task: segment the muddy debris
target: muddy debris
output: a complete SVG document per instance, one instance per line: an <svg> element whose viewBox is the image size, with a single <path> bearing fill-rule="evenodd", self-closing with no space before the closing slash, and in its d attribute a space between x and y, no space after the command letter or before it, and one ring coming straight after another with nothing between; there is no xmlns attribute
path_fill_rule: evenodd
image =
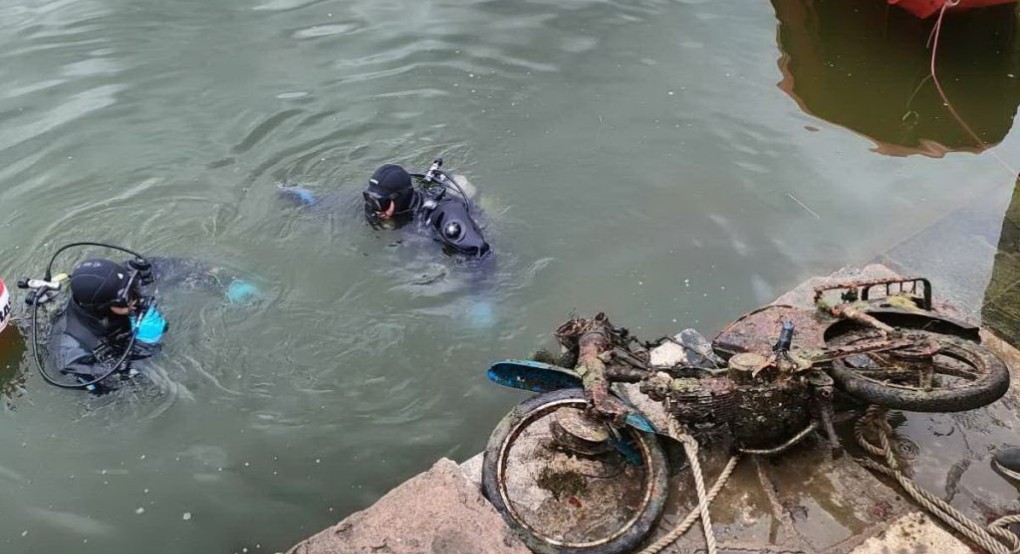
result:
<svg viewBox="0 0 1020 554"><path fill-rule="evenodd" d="M539 487L552 493L555 499L560 500L565 498L576 497L584 494L587 490L587 481L584 476L580 475L575 471L559 471L547 466L543 468L536 482Z"/></svg>

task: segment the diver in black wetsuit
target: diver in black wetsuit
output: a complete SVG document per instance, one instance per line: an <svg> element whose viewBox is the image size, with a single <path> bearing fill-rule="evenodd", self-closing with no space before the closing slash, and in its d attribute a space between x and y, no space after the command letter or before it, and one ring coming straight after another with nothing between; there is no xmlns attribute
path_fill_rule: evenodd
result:
<svg viewBox="0 0 1020 554"><path fill-rule="evenodd" d="M146 296L143 287L152 283L151 268L147 262L135 263L128 267L106 259L90 259L81 263L70 276L71 295L52 327L49 341L50 373L58 373L69 378L73 384L88 387L97 385L113 372L131 373L130 362L149 357L158 351L167 325L156 307L154 298Z"/></svg>
<svg viewBox="0 0 1020 554"><path fill-rule="evenodd" d="M380 228L398 228L414 220L447 250L473 257L484 257L492 251L472 216L469 201L452 177L440 170L442 159L437 159L426 174L420 176L424 185L416 189L412 184L411 175L400 166L391 164L383 165L375 171L363 193L365 215L371 225Z"/></svg>
<svg viewBox="0 0 1020 554"><path fill-rule="evenodd" d="M157 307L155 285L224 290L230 303L244 301L257 294L257 287L245 281L227 277L218 269L195 261L172 258L146 258L125 248L99 243L74 243L61 248L52 258L43 279L27 279L19 282L19 287L31 289L25 301L32 307L32 351L39 370L47 382L63 388L81 388L100 393L117 387L108 378L115 375L130 377L135 373L131 363L151 356L159 351L168 325ZM53 261L64 250L77 246L100 246L128 253L135 257L123 264L106 259L93 258L81 262L69 277L64 274L52 276ZM57 312L47 340L49 357L44 361L39 354L37 333L39 307L57 298L65 280L70 288L69 298Z"/></svg>
<svg viewBox="0 0 1020 554"><path fill-rule="evenodd" d="M395 229L417 221L419 230L442 244L446 252L473 259L488 257L492 251L475 219L468 195L455 178L441 170L442 159L436 159L426 174L410 174L398 165L386 164L377 169L363 192L365 216L371 226L378 229ZM337 197L320 197L300 186L280 187L280 196L290 202L308 208L332 210L337 202ZM412 184L412 177L422 182L417 187Z"/></svg>

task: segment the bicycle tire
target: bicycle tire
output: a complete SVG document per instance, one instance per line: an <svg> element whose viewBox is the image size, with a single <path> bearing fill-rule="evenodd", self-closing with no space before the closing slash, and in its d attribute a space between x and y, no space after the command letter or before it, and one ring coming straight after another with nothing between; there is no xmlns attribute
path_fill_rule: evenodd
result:
<svg viewBox="0 0 1020 554"><path fill-rule="evenodd" d="M584 407L588 405L583 389L574 388L554 391L535 396L514 407L500 422L492 433L483 457L482 482L484 493L512 530L528 547L538 554L619 554L631 551L645 539L663 513L667 496L669 466L663 449L656 435L628 427L623 430L639 441L643 461L647 468L645 501L626 526L607 540L580 542L561 541L542 536L517 517L510 506L502 488L504 459L513 440L527 427L532 418L556 405L567 407Z"/></svg>
<svg viewBox="0 0 1020 554"><path fill-rule="evenodd" d="M911 333L921 333L937 341L941 349L938 353L970 365L976 372L976 378L958 386L928 390L922 390L893 383L880 382L862 375L859 370L842 359L833 360L829 372L839 388L852 395L871 403L894 409L919 412L954 412L971 410L988 405L1002 397L1009 387L1009 372L1003 361L981 344L954 336L912 329ZM846 339L856 333L862 336L871 329L854 326L846 328L826 341L831 343Z"/></svg>

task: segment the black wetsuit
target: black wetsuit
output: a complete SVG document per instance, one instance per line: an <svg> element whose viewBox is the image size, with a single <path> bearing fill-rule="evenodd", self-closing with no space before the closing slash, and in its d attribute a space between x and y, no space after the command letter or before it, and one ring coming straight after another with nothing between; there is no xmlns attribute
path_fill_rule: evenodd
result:
<svg viewBox="0 0 1020 554"><path fill-rule="evenodd" d="M414 218L419 224L433 239L441 243L448 252L462 254L475 257L483 257L489 254L490 248L476 222L471 216L467 201L455 195L448 194L445 188L437 186L427 189L417 190L413 210Z"/></svg>
<svg viewBox="0 0 1020 554"><path fill-rule="evenodd" d="M122 356L129 343L132 330L130 317L113 315L97 317L79 306L73 300L69 300L53 324L49 342L49 370L52 375L65 375L72 384L76 378L81 383L92 381L107 373ZM129 362L150 357L159 350L159 343L151 345L136 341L125 360ZM129 364L125 364L119 371L129 371Z"/></svg>
<svg viewBox="0 0 1020 554"><path fill-rule="evenodd" d="M109 313L99 316L79 306L73 299L69 299L54 321L49 337L47 366L51 375L65 377L70 384L77 382L89 382L106 374L123 355L133 333L131 317ZM191 290L226 291L230 301L241 300L232 296L238 283L245 283L227 275L221 269L198 261L180 258L149 258L157 285L163 290ZM150 357L161 349L162 342L149 343L136 339L125 359L128 363ZM240 291L243 295L256 294L254 286L248 285L252 289ZM130 364L126 363L118 372L130 373ZM103 385L107 387L111 385L104 380ZM143 289L143 294L152 293Z"/></svg>
<svg viewBox="0 0 1020 554"><path fill-rule="evenodd" d="M373 227L383 229L397 229L415 221L421 231L443 245L445 251L472 257L485 257L490 254L491 248L473 217L468 206L469 201L463 199L457 194L449 193L444 186L436 185L428 188L420 187L415 189L409 207L388 219L381 219L369 206L365 205L365 217ZM332 195L321 197L302 187L295 186L280 188L280 197L299 206L329 211L338 203L338 197Z"/></svg>

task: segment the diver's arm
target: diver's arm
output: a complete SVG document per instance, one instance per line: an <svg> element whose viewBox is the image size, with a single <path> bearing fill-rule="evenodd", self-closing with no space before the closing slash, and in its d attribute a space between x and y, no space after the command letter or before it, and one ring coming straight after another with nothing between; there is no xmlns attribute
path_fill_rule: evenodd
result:
<svg viewBox="0 0 1020 554"><path fill-rule="evenodd" d="M259 287L251 281L231 275L228 271L218 266L214 266L198 260L176 257L151 257L151 261L156 279L156 285L161 291L174 290L204 290L212 292L222 292L230 303L246 302L259 297Z"/></svg>
<svg viewBox="0 0 1020 554"><path fill-rule="evenodd" d="M278 196L285 201L293 205L301 207L306 207L314 205L319 202L320 198L308 189L298 186L281 186L278 190Z"/></svg>
<svg viewBox="0 0 1020 554"><path fill-rule="evenodd" d="M92 353L85 353L63 364L60 370L61 374L78 376L87 380L91 380L95 375L95 369L99 362Z"/></svg>

